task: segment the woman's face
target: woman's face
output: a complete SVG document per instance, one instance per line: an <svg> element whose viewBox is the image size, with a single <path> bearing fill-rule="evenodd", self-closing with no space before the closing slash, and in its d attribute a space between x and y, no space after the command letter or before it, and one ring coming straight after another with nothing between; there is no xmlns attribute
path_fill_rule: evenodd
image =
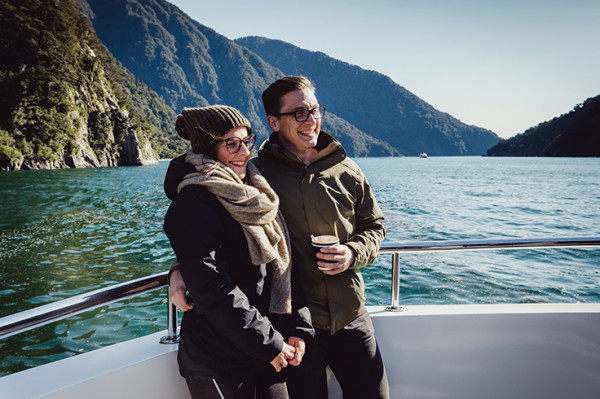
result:
<svg viewBox="0 0 600 399"><path fill-rule="evenodd" d="M221 141L216 144L215 155L218 160L226 165L236 173L240 179L244 179L246 175L246 168L251 155L251 148L248 148L244 142L239 143L239 151L233 154L228 150L226 141ZM236 127L227 132L222 138L225 139L233 138L244 139L249 135L246 127Z"/></svg>

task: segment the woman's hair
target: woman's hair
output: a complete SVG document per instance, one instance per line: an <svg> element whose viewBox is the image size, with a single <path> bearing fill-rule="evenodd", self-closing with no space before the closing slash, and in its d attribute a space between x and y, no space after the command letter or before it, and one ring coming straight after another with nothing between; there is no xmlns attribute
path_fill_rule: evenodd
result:
<svg viewBox="0 0 600 399"><path fill-rule="evenodd" d="M263 92L262 97L263 104L267 115L273 115L279 113L281 109L281 98L287 93L305 88L310 88L314 93L315 89L314 84L307 78L303 76L286 76L279 79L273 83Z"/></svg>

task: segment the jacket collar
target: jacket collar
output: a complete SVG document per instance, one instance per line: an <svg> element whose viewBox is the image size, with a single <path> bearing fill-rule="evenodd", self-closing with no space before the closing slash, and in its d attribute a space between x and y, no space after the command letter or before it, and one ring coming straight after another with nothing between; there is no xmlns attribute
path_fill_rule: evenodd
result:
<svg viewBox="0 0 600 399"><path fill-rule="evenodd" d="M325 131L321 130L319 134L318 142L315 148L318 152L316 159L309 165L305 167L308 169L325 169L342 161L347 155L341 144L335 138ZM272 133L270 137L261 145L258 154L267 158L276 158L280 161L291 164L299 164L304 167L302 160L294 154L284 148L280 140L278 133Z"/></svg>

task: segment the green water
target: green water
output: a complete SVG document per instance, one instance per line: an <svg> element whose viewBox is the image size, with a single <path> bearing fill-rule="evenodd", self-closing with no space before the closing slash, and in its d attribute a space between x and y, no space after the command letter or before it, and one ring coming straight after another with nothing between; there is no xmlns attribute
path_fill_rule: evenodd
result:
<svg viewBox="0 0 600 399"><path fill-rule="evenodd" d="M162 162L155 166L114 168L0 172L0 317L110 285L166 270L175 258L161 227L169 201L163 194L162 184L168 163ZM433 157L428 159L408 158L369 158L356 160L368 176L385 215L388 241L600 235L600 159ZM401 258L401 304L559 302L600 302L600 250L544 250L406 255ZM112 304L0 341L0 375L10 373L164 329L166 325L166 292L161 290L132 299ZM369 304L388 304L390 296L389 258L384 257L363 270Z"/></svg>
<svg viewBox="0 0 600 399"><path fill-rule="evenodd" d="M162 163L157 166L145 167L6 172L0 174L0 209L2 217L0 221L0 275L3 283L0 292L0 315L6 315L135 278L159 272L168 268L173 257L168 241L162 232L162 220L169 203L162 191L162 182L167 164ZM166 292L160 291L110 305L0 341L1 373L11 372L164 329L166 325Z"/></svg>

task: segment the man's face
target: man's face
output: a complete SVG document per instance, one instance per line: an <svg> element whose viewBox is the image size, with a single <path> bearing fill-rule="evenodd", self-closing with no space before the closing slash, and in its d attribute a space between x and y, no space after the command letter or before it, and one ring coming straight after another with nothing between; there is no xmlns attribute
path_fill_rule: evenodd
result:
<svg viewBox="0 0 600 399"><path fill-rule="evenodd" d="M300 156L316 146L321 124L321 119L317 119L310 113L308 119L303 122L298 122L294 115L282 115L278 117L269 116L269 125L274 132L279 132L279 136L282 144L285 148L296 155ZM320 106L313 91L308 87L285 94L281 99L281 105L280 113L291 112L301 110L310 110Z"/></svg>

